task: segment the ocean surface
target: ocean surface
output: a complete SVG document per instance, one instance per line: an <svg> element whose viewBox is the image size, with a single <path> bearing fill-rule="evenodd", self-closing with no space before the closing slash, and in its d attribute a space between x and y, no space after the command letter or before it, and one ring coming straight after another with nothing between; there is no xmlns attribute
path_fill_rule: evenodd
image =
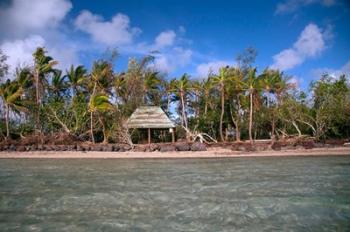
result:
<svg viewBox="0 0 350 232"><path fill-rule="evenodd" d="M205 159L147 159L141 160L97 159L25 160L0 159L0 231L220 231L350 231L350 156L332 157L295 157L261 158Z"/></svg>

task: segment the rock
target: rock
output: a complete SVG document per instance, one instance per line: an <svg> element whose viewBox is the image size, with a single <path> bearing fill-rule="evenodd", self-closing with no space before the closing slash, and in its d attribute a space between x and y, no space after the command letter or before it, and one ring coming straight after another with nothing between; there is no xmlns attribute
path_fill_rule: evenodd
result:
<svg viewBox="0 0 350 232"><path fill-rule="evenodd" d="M110 152L112 152L114 149L113 145L109 144L107 144L103 147L103 151Z"/></svg>
<svg viewBox="0 0 350 232"><path fill-rule="evenodd" d="M119 150L119 146L117 145L113 145L113 151L118 152Z"/></svg>
<svg viewBox="0 0 350 232"><path fill-rule="evenodd" d="M171 145L164 145L160 147L160 152L169 152L176 151L176 150L175 146Z"/></svg>
<svg viewBox="0 0 350 232"><path fill-rule="evenodd" d="M129 151L133 148L129 145L127 144L126 144L119 145L121 146L119 147L124 149L124 151Z"/></svg>
<svg viewBox="0 0 350 232"><path fill-rule="evenodd" d="M26 151L26 147L24 146L17 146L16 151L22 152Z"/></svg>
<svg viewBox="0 0 350 232"><path fill-rule="evenodd" d="M310 149L314 148L314 141L312 140L307 140L305 141L304 141L300 144L306 149Z"/></svg>
<svg viewBox="0 0 350 232"><path fill-rule="evenodd" d="M77 151L85 151L85 147L80 145L77 145Z"/></svg>
<svg viewBox="0 0 350 232"><path fill-rule="evenodd" d="M148 147L141 145L137 145L139 146L135 146L133 150L133 151L138 152L146 152L147 148Z"/></svg>
<svg viewBox="0 0 350 232"><path fill-rule="evenodd" d="M193 143L191 146L191 151L206 151L207 149L206 150L206 145L203 143L195 142L197 143Z"/></svg>
<svg viewBox="0 0 350 232"><path fill-rule="evenodd" d="M279 142L274 142L276 143L272 144L271 148L276 151L280 151L282 146L281 145Z"/></svg>
<svg viewBox="0 0 350 232"><path fill-rule="evenodd" d="M187 143L176 143L175 146L177 151L190 151L191 149L190 145Z"/></svg>
<svg viewBox="0 0 350 232"><path fill-rule="evenodd" d="M11 151L15 151L16 150L16 146L12 144L10 145L8 150Z"/></svg>
<svg viewBox="0 0 350 232"><path fill-rule="evenodd" d="M325 147L325 144L323 143L315 143L314 146L316 148L321 148Z"/></svg>
<svg viewBox="0 0 350 232"><path fill-rule="evenodd" d="M160 150L160 146L157 144L151 144L149 147L149 151L151 152L158 151Z"/></svg>

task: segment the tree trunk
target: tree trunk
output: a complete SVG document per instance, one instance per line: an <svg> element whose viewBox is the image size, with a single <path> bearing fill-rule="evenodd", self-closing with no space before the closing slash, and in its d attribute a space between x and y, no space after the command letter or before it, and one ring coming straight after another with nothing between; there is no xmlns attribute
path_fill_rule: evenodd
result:
<svg viewBox="0 0 350 232"><path fill-rule="evenodd" d="M249 137L251 144L253 141L252 131L253 117L253 94L251 89L249 94L250 96L250 108L249 123Z"/></svg>
<svg viewBox="0 0 350 232"><path fill-rule="evenodd" d="M204 114L206 117L207 114L208 104L206 99L205 102Z"/></svg>
<svg viewBox="0 0 350 232"><path fill-rule="evenodd" d="M187 130L188 127L186 115L186 111L185 106L183 93L180 93L181 98L182 110L182 114L184 126Z"/></svg>
<svg viewBox="0 0 350 232"><path fill-rule="evenodd" d="M275 139L275 118L273 113L271 128L272 126L271 131L271 140L274 141Z"/></svg>
<svg viewBox="0 0 350 232"><path fill-rule="evenodd" d="M104 138L102 143L105 144L109 143L108 142L108 137L107 132L104 121L102 120L100 116L99 115L99 120L102 126L103 132L103 134Z"/></svg>
<svg viewBox="0 0 350 232"><path fill-rule="evenodd" d="M90 115L90 127L91 139L94 144L95 144L95 141L93 131L93 112L91 112Z"/></svg>
<svg viewBox="0 0 350 232"><path fill-rule="evenodd" d="M37 108L36 117L36 123L35 128L36 133L37 133L41 134L40 123L40 98L39 87L40 89L39 82L39 73L37 69L35 69L35 74L34 72L35 77L36 91L36 104Z"/></svg>
<svg viewBox="0 0 350 232"><path fill-rule="evenodd" d="M5 104L6 112L5 121L6 119L6 138L8 139L10 135L9 126L9 108L8 104Z"/></svg>
<svg viewBox="0 0 350 232"><path fill-rule="evenodd" d="M220 123L219 127L220 133L220 135L221 141L225 141L223 134L223 125L224 109L224 92L222 91L224 91L222 88L221 92L222 90L221 95L221 108Z"/></svg>

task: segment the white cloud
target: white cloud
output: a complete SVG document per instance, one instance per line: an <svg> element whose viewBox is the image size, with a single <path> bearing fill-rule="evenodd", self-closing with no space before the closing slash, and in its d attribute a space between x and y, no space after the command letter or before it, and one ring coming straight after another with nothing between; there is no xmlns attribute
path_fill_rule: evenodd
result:
<svg viewBox="0 0 350 232"><path fill-rule="evenodd" d="M155 57L154 64L150 66L162 72L168 73L174 71L178 68L184 67L185 66L191 62L193 53L191 49L185 49L181 47L175 47L165 53L160 53L155 55Z"/></svg>
<svg viewBox="0 0 350 232"><path fill-rule="evenodd" d="M23 66L32 65L33 63L33 57L32 55L36 48L40 46L45 46L46 40L45 42L44 38L39 35L33 35L23 40L5 41L2 45L1 43L0 48L8 57L7 62L10 66L10 73L14 73L13 72L17 66Z"/></svg>
<svg viewBox="0 0 350 232"><path fill-rule="evenodd" d="M6 8L0 10L0 27L6 34L13 35L24 35L29 32L32 33L39 30L56 27L61 22L72 7L71 1L67 0L29 0L13 0L10 5Z"/></svg>
<svg viewBox="0 0 350 232"><path fill-rule="evenodd" d="M324 6L329 7L334 5L336 1L334 0L287 0L285 1L277 4L277 5L275 13L278 14L290 13L295 11L302 7L313 4L320 4Z"/></svg>
<svg viewBox="0 0 350 232"><path fill-rule="evenodd" d="M71 64L79 64L77 53L75 49L67 45L59 45L51 44L47 41L40 35L31 35L26 38L22 40L21 39L8 41L4 41L0 46L0 48L8 57L7 62L10 66L10 77L18 66L33 66L33 54L37 47L45 47L48 51L48 55L52 56L55 60L59 61L57 68L63 69L67 69Z"/></svg>
<svg viewBox="0 0 350 232"><path fill-rule="evenodd" d="M164 31L159 34L155 39L155 43L154 45L155 49L160 49L168 46L172 46L174 44L176 36L176 33L172 30L167 30L169 31Z"/></svg>
<svg viewBox="0 0 350 232"><path fill-rule="evenodd" d="M93 14L87 10L83 10L80 14L75 21L75 26L80 30L90 34L95 41L108 45L118 45L131 44L135 36L142 31L138 28L130 26L130 21L128 16L123 14L117 14L112 17L111 21L104 21L103 17Z"/></svg>
<svg viewBox="0 0 350 232"><path fill-rule="evenodd" d="M327 30L327 35L316 25L312 23L308 24L301 33L297 41L294 43L292 48L288 48L273 56L274 62L271 67L282 70L286 70L291 69L298 65L302 64L306 59L318 56L324 51L326 47L325 42L327 36L329 36L329 32Z"/></svg>
<svg viewBox="0 0 350 232"><path fill-rule="evenodd" d="M313 69L311 72L311 73L314 77L315 78L320 78L323 74L327 74L334 78L338 78L340 75L344 75L344 74L348 77L350 77L350 60L349 59L343 66L338 69L330 68L323 68Z"/></svg>
<svg viewBox="0 0 350 232"><path fill-rule="evenodd" d="M201 78L207 77L209 73L216 74L217 74L220 68L229 65L233 65L233 62L222 60L218 60L216 61L205 63L199 64L196 69L196 73L195 76Z"/></svg>

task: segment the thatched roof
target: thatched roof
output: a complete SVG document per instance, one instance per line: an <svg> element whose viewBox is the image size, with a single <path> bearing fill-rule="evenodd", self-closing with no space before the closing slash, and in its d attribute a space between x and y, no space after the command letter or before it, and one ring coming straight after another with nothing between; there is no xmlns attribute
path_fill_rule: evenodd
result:
<svg viewBox="0 0 350 232"><path fill-rule="evenodd" d="M136 109L130 117L127 122L127 127L130 128L174 128L175 124L172 122L161 108L157 106L141 106Z"/></svg>

